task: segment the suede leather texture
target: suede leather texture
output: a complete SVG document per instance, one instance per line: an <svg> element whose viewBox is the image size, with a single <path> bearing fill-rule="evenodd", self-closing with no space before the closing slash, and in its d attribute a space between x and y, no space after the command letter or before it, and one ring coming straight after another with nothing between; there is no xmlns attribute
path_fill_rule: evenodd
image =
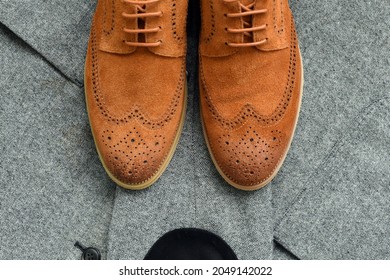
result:
<svg viewBox="0 0 390 280"><path fill-rule="evenodd" d="M100 163L92 137L85 105L83 72L92 19L97 2L88 0L43 1L0 0L0 134L0 259L80 259L82 253L73 245L76 241L99 249L104 259L143 259L152 245L168 231L182 227L194 227L211 231L225 240L241 259L389 259L390 233L388 218L389 187L389 104L386 100L390 94L390 62L389 51L390 9L388 1L335 1L289 1L295 21L305 72L305 85L299 121L291 148L281 169L269 185L257 191L248 193L233 189L220 177L211 160L203 137L199 109L198 64L199 2L191 0L187 34L188 107L182 137L170 165L153 187L139 192L122 190L111 181Z"/></svg>
<svg viewBox="0 0 390 280"><path fill-rule="evenodd" d="M103 0L98 2L92 25L86 61L85 75L86 97L88 111L95 142L103 164L110 174L127 188L137 188L142 184L149 184L164 167L175 147L175 140L179 135L185 104L185 62L186 36L177 41L177 36L185 30L187 4L174 5L166 0L146 5L146 13L162 12L162 16L145 18L145 29L158 28L158 32L144 34L146 43L161 41L161 46L155 47L128 46L125 42L139 42L141 35L123 32L125 28L132 30L140 30L138 19L126 18L123 14L135 15L138 10L137 5L120 1L107 1Z"/></svg>
<svg viewBox="0 0 390 280"><path fill-rule="evenodd" d="M206 0L202 2L202 10L210 10L210 4L213 8L210 14L203 16L200 44L200 86L202 119L210 152L223 176L236 187L246 190L253 190L264 186L273 178L283 162L290 145L297 122L301 98L302 75L300 54L293 20L287 1L276 2L272 1L256 2L254 9L266 9L266 14L253 15L253 27L264 25L269 27L264 30L252 32L250 40L255 42L267 38L264 43L256 47L233 47L225 43L245 43L246 35L235 33L229 34L228 30L232 28L246 28L242 19L234 17L231 24L229 16L242 12L237 2L211 1Z"/></svg>

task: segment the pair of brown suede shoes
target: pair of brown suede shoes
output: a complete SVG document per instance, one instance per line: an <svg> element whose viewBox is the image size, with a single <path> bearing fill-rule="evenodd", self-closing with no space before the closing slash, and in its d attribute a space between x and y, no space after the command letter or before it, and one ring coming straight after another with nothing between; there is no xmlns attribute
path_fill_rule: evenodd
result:
<svg viewBox="0 0 390 280"><path fill-rule="evenodd" d="M287 154L296 126L301 100L303 81L302 64L292 15L287 0L201 0L202 21L199 74L202 124L206 141L212 159L221 176L231 185L241 190L256 190L270 182L280 168ZM182 130L186 107L186 20L188 0L99 0L92 25L86 61L85 76L86 101L92 132L100 159L109 176L121 187L138 190L148 187L160 177L172 158Z"/></svg>

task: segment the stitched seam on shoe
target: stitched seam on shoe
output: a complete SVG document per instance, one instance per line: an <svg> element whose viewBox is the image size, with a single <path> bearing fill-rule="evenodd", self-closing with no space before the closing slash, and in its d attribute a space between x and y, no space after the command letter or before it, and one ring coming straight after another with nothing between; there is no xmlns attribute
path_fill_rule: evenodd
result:
<svg viewBox="0 0 390 280"><path fill-rule="evenodd" d="M213 156L219 169L221 170L223 174L233 182L239 184L241 184L239 182L230 176L228 172L226 172L226 169L222 167L219 160L215 157L215 150L214 146L211 141L207 141L209 145L211 152L214 156ZM268 176L261 180L257 182L252 183L244 186L253 186L258 185L266 181L271 177L272 177L276 170L278 169L281 162L285 156L285 155L288 151L286 150L278 159L274 168L269 174ZM239 127L235 128L235 130L245 125L248 120L244 121ZM202 80L202 86L206 86L203 80L203 79ZM206 88L204 87L204 92L206 92ZM207 134L207 132L205 136L206 137L208 138ZM203 75L202 71L200 75ZM286 143L283 144L286 145Z"/></svg>
<svg viewBox="0 0 390 280"><path fill-rule="evenodd" d="M294 87L294 82L295 78L290 75L292 69L295 77L296 64L296 50L293 49L296 48L296 44L293 44L290 51L290 63L291 70L289 70L289 81L286 83L288 84L290 80L293 80L290 85L290 88L287 84L284 96L285 96L287 91L290 89L290 95L287 94L287 103L285 99L285 106L283 109L279 109L280 114L278 114L277 110L283 102L283 98L275 110L273 114L267 118L261 115L249 104L244 105L238 114L230 122L221 116L216 107L213 103L210 96L206 95L211 100L206 99L207 102L212 112L214 118L218 120L224 126L228 122L230 123L226 125L230 128L225 129L235 129L239 123L243 122L237 120L241 118L245 120L247 116L248 117L253 116L259 121L267 122L266 123L265 127L274 125L280 121L283 117L288 105L292 95L292 91ZM202 76L203 82L207 93L207 88L202 70ZM296 41L296 37L292 36L293 40ZM293 62L291 65L291 58L293 58ZM292 50L294 54L291 54ZM275 116L279 115L279 118ZM268 120L271 119L271 122ZM295 36L295 30L294 33ZM215 110L215 112L212 111Z"/></svg>
<svg viewBox="0 0 390 280"><path fill-rule="evenodd" d="M214 115L212 111L213 118L217 120L218 122L222 122L224 118L220 115L222 115L218 110L211 98L207 93L208 91L204 75L203 68L202 64L203 66L201 55L199 58L200 71L201 81L205 99L207 104L209 105L208 101L212 105L217 115L221 116L220 118L215 116ZM230 128L231 127L225 128L224 126L224 129L231 130L236 130L244 126L249 120L249 118L247 118L243 121L235 126ZM240 118L241 112L244 109L240 109L242 110L232 119ZM247 105L251 106L248 104L243 107L246 107ZM223 126L219 124L222 128Z"/></svg>
<svg viewBox="0 0 390 280"><path fill-rule="evenodd" d="M107 32L106 28L107 8L106 2L110 0L105 0L104 2L103 0L104 8L103 6L104 10L103 25L103 31L106 36L107 36L111 35L115 27L115 16L114 18L115 12L115 0L111 0L112 4L111 3L112 7L110 10L111 14L111 27Z"/></svg>
<svg viewBox="0 0 390 280"><path fill-rule="evenodd" d="M179 123L176 127L174 135L176 136L171 139L171 140L168 147L170 147L164 154L162 159L160 162L160 163L156 169L148 178L143 180L144 181L136 182L132 182L124 180L121 182L126 183L130 183L133 185L139 185L143 184L147 182L157 174L161 169L170 154L173 147L174 142L179 130L181 124ZM182 113L185 114L185 112Z"/></svg>
<svg viewBox="0 0 390 280"><path fill-rule="evenodd" d="M297 46L297 41L296 34L292 17L291 20L291 33L290 54L289 78L287 85L290 84L290 87L286 87L286 92L289 88L294 89L295 79L296 64ZM270 172L268 176L261 180L247 185L245 186L253 186L258 185L268 180L273 176L275 172L280 166L281 162L284 158L287 152L287 149L279 158L276 163L274 169ZM209 105L209 109L214 108L218 114L219 114L211 99L210 102L207 98L207 89L203 71L202 67L200 67L201 78L207 104ZM220 164L220 163L214 155L214 158L219 168L227 178L229 178L233 182L239 184L237 181L232 178ZM241 122L238 126L233 126L229 129L236 129L244 125L248 121L247 118L243 118L247 120ZM213 114L212 110L210 110L213 116L223 128L228 129L221 124L221 120L225 118L220 116L219 122L217 117ZM210 148L212 154L215 155L214 151L215 151L213 144L208 140ZM277 121L265 127L274 125L278 123L284 116ZM239 114L240 115L247 105L244 105ZM290 72L294 72L293 77L290 76ZM252 106L248 105L248 106L253 108L254 113L257 113ZM292 96L292 92L290 96L290 101ZM287 103L286 108L288 106L290 102ZM290 81L290 77L292 81ZM201 64L201 58L200 61Z"/></svg>
<svg viewBox="0 0 390 280"><path fill-rule="evenodd" d="M266 116L259 114L252 105L248 104L244 105L236 116L230 120L224 118L215 105L211 97L208 93L205 77L204 76L203 67L200 67L200 70L202 82L205 89L205 98L209 109L213 117L219 124L219 125L225 129L235 129L241 125L246 119L251 117L255 119L265 127L274 125L283 119L283 118L292 98L295 86L296 74L297 48L297 41L295 29L292 20L291 27L290 59L288 75L288 79L283 96L274 112L270 116Z"/></svg>
<svg viewBox="0 0 390 280"><path fill-rule="evenodd" d="M176 11L177 2L176 0L172 0L171 9L171 26L173 37L180 43L184 42L183 41L183 34L181 34L180 36L176 33L178 33L177 28L177 24L176 20L177 10Z"/></svg>
<svg viewBox="0 0 390 280"><path fill-rule="evenodd" d="M283 32L284 30L284 24L285 26L284 19L284 9L283 0L280 0L281 10L281 29L277 32L279 32L279 34Z"/></svg>
<svg viewBox="0 0 390 280"><path fill-rule="evenodd" d="M279 35L284 32L284 11L283 0L280 0L280 10L281 22L279 30L277 25L276 8L276 0L273 0L273 13L274 29Z"/></svg>
<svg viewBox="0 0 390 280"><path fill-rule="evenodd" d="M211 23L211 28L210 32L206 38L204 40L205 43L210 43L216 32L215 13L213 0L209 0L209 5L211 16L210 25ZM201 13L202 19L205 19L203 9L201 9ZM205 28L204 21L202 20L203 31Z"/></svg>
<svg viewBox="0 0 390 280"><path fill-rule="evenodd" d="M128 121L134 118L138 120L138 122L150 129L158 129L162 127L171 120L173 116L177 110L181 95L184 89L185 62L184 58L181 68L181 72L176 90L174 95L171 100L170 104L168 108L161 118L154 120L150 119L138 106L134 105L132 109L128 112L118 117L111 114L105 105L104 97L101 91L99 84L98 58L97 51L97 45L96 34L93 25L91 34L92 36L92 83L94 99L99 110L105 119L118 125L128 123Z"/></svg>

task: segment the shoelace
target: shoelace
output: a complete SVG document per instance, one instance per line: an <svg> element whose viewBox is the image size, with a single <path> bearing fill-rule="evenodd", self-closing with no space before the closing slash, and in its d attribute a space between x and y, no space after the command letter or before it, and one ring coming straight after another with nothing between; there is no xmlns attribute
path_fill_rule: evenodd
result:
<svg viewBox="0 0 390 280"><path fill-rule="evenodd" d="M244 27L236 29L230 28L225 28L226 31L232 33L242 33L249 38L252 42L237 43L227 42L225 43L232 47L247 47L258 46L264 44L268 40L267 38L260 41L253 41L253 37L253 32L266 29L267 24L259 26L252 26L252 16L259 14L263 14L267 12L267 9L261 9L255 10L255 1L247 5L242 4L239 0L222 0L226 3L230 3L239 1L240 12L236 13L229 13L225 14L226 17L235 18L242 17Z"/></svg>
<svg viewBox="0 0 390 280"><path fill-rule="evenodd" d="M164 14L161 12L146 12L146 5L158 2L160 0L143 0L145 1L137 0L122 0L126 3L130 4L135 5L136 9L136 13L130 14L123 12L122 16L126 18L139 20L139 19L143 20L144 18L153 17L160 17ZM144 28L132 29L124 28L123 31L130 34L138 34L155 33L161 30L161 26L153 28ZM124 41L125 45L136 47L156 47L162 44L160 40L156 42L140 42ZM142 23L142 27L144 26Z"/></svg>

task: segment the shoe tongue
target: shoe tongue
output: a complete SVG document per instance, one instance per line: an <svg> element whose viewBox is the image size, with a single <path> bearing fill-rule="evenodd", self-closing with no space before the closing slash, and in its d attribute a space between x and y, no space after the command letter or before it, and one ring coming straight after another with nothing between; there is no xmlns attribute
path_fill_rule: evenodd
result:
<svg viewBox="0 0 390 280"><path fill-rule="evenodd" d="M255 0L240 0L240 2L244 5L248 5L255 2Z"/></svg>
<svg viewBox="0 0 390 280"><path fill-rule="evenodd" d="M247 16L242 18L244 22L249 23L243 25L244 28L248 28L252 27L252 16ZM245 6L249 6L251 4L255 3L256 0L240 0L240 3ZM253 37L245 36L243 36L243 41L247 43L252 42L253 42ZM243 10L244 13L247 10Z"/></svg>

